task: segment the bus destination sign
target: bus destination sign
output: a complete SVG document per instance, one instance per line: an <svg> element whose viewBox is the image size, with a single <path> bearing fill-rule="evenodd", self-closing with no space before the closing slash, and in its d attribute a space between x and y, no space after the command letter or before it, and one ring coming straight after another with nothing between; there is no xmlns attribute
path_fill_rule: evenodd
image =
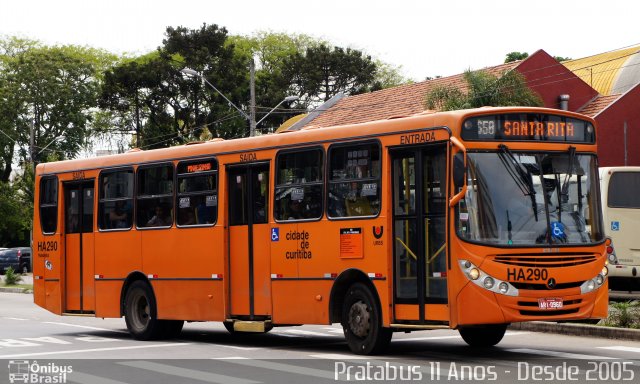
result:
<svg viewBox="0 0 640 384"><path fill-rule="evenodd" d="M463 124L462 135L463 140L527 141L568 142L579 143L595 143L594 127L590 122L564 116L543 114L504 114L500 115L478 116L467 119Z"/></svg>

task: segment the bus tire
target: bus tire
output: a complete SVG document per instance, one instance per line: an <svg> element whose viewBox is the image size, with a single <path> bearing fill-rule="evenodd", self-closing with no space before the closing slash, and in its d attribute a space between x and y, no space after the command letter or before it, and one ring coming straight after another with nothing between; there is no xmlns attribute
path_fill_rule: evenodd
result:
<svg viewBox="0 0 640 384"><path fill-rule="evenodd" d="M166 329L163 323L157 319L157 311L155 299L151 288L146 282L140 281L134 281L128 289L126 294L124 315L127 328L134 339L139 340L154 340L163 337Z"/></svg>
<svg viewBox="0 0 640 384"><path fill-rule="evenodd" d="M349 347L353 353L365 355L376 354L383 352L389 344L392 336L391 329L382 327L382 320L381 311L374 296L369 288L365 285L361 283L355 283L349 287L345 297L342 312L342 324L346 340Z"/></svg>
<svg viewBox="0 0 640 384"><path fill-rule="evenodd" d="M460 335L469 346L483 348L494 346L500 342L504 336L508 324L493 324L491 325L463 328L459 328Z"/></svg>

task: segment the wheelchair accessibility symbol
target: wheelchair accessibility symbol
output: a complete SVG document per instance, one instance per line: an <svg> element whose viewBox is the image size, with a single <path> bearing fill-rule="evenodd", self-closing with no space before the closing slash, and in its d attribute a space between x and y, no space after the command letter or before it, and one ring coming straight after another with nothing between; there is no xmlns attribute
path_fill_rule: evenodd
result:
<svg viewBox="0 0 640 384"><path fill-rule="evenodd" d="M279 228L275 227L277 228L271 228L271 240L272 242L276 242L279 241Z"/></svg>
<svg viewBox="0 0 640 384"><path fill-rule="evenodd" d="M611 224L611 230L614 231L619 231L620 229L620 222L618 221L612 221Z"/></svg>
<svg viewBox="0 0 640 384"><path fill-rule="evenodd" d="M564 238L565 236L564 225L560 222L552 222L551 224L552 236L555 238Z"/></svg>

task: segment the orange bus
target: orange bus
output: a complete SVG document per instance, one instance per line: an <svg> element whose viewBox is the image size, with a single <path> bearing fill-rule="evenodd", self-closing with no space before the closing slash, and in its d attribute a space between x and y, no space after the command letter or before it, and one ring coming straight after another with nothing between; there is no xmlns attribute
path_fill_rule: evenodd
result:
<svg viewBox="0 0 640 384"><path fill-rule="evenodd" d="M550 109L510 107L431 113L348 126L321 128L224 141L219 139L202 143L88 159L41 164L37 167L34 224L34 302L56 314L117 318L123 316L133 338L144 340L177 336L185 321L219 321L231 332L265 332L276 326L342 323L350 350L361 355L380 352L388 345L393 331L457 328L466 342L477 347L498 344L510 322L599 318L607 317L607 257L601 213L594 120L579 114Z"/></svg>

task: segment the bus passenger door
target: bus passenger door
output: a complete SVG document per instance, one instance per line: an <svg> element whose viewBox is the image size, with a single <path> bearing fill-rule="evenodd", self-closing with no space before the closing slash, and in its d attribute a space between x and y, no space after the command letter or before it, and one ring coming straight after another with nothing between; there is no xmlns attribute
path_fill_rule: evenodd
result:
<svg viewBox="0 0 640 384"><path fill-rule="evenodd" d="M229 254L230 302L230 314L236 318L253 320L257 318L264 318L271 314L270 257L270 231L268 223L269 203L269 163L256 163L256 164L233 166L228 167Z"/></svg>
<svg viewBox="0 0 640 384"><path fill-rule="evenodd" d="M394 311L396 320L424 322L430 320L447 320L446 247L446 214L447 210L446 187L446 160L447 148L445 144L439 144L409 149L404 149L392 152L393 224L394 250Z"/></svg>
<svg viewBox="0 0 640 384"><path fill-rule="evenodd" d="M78 313L93 312L95 308L94 281L94 236L93 232L94 192L94 180L86 182L76 183L69 183L64 185L65 222L64 231L65 244L64 303L64 311L68 313Z"/></svg>

